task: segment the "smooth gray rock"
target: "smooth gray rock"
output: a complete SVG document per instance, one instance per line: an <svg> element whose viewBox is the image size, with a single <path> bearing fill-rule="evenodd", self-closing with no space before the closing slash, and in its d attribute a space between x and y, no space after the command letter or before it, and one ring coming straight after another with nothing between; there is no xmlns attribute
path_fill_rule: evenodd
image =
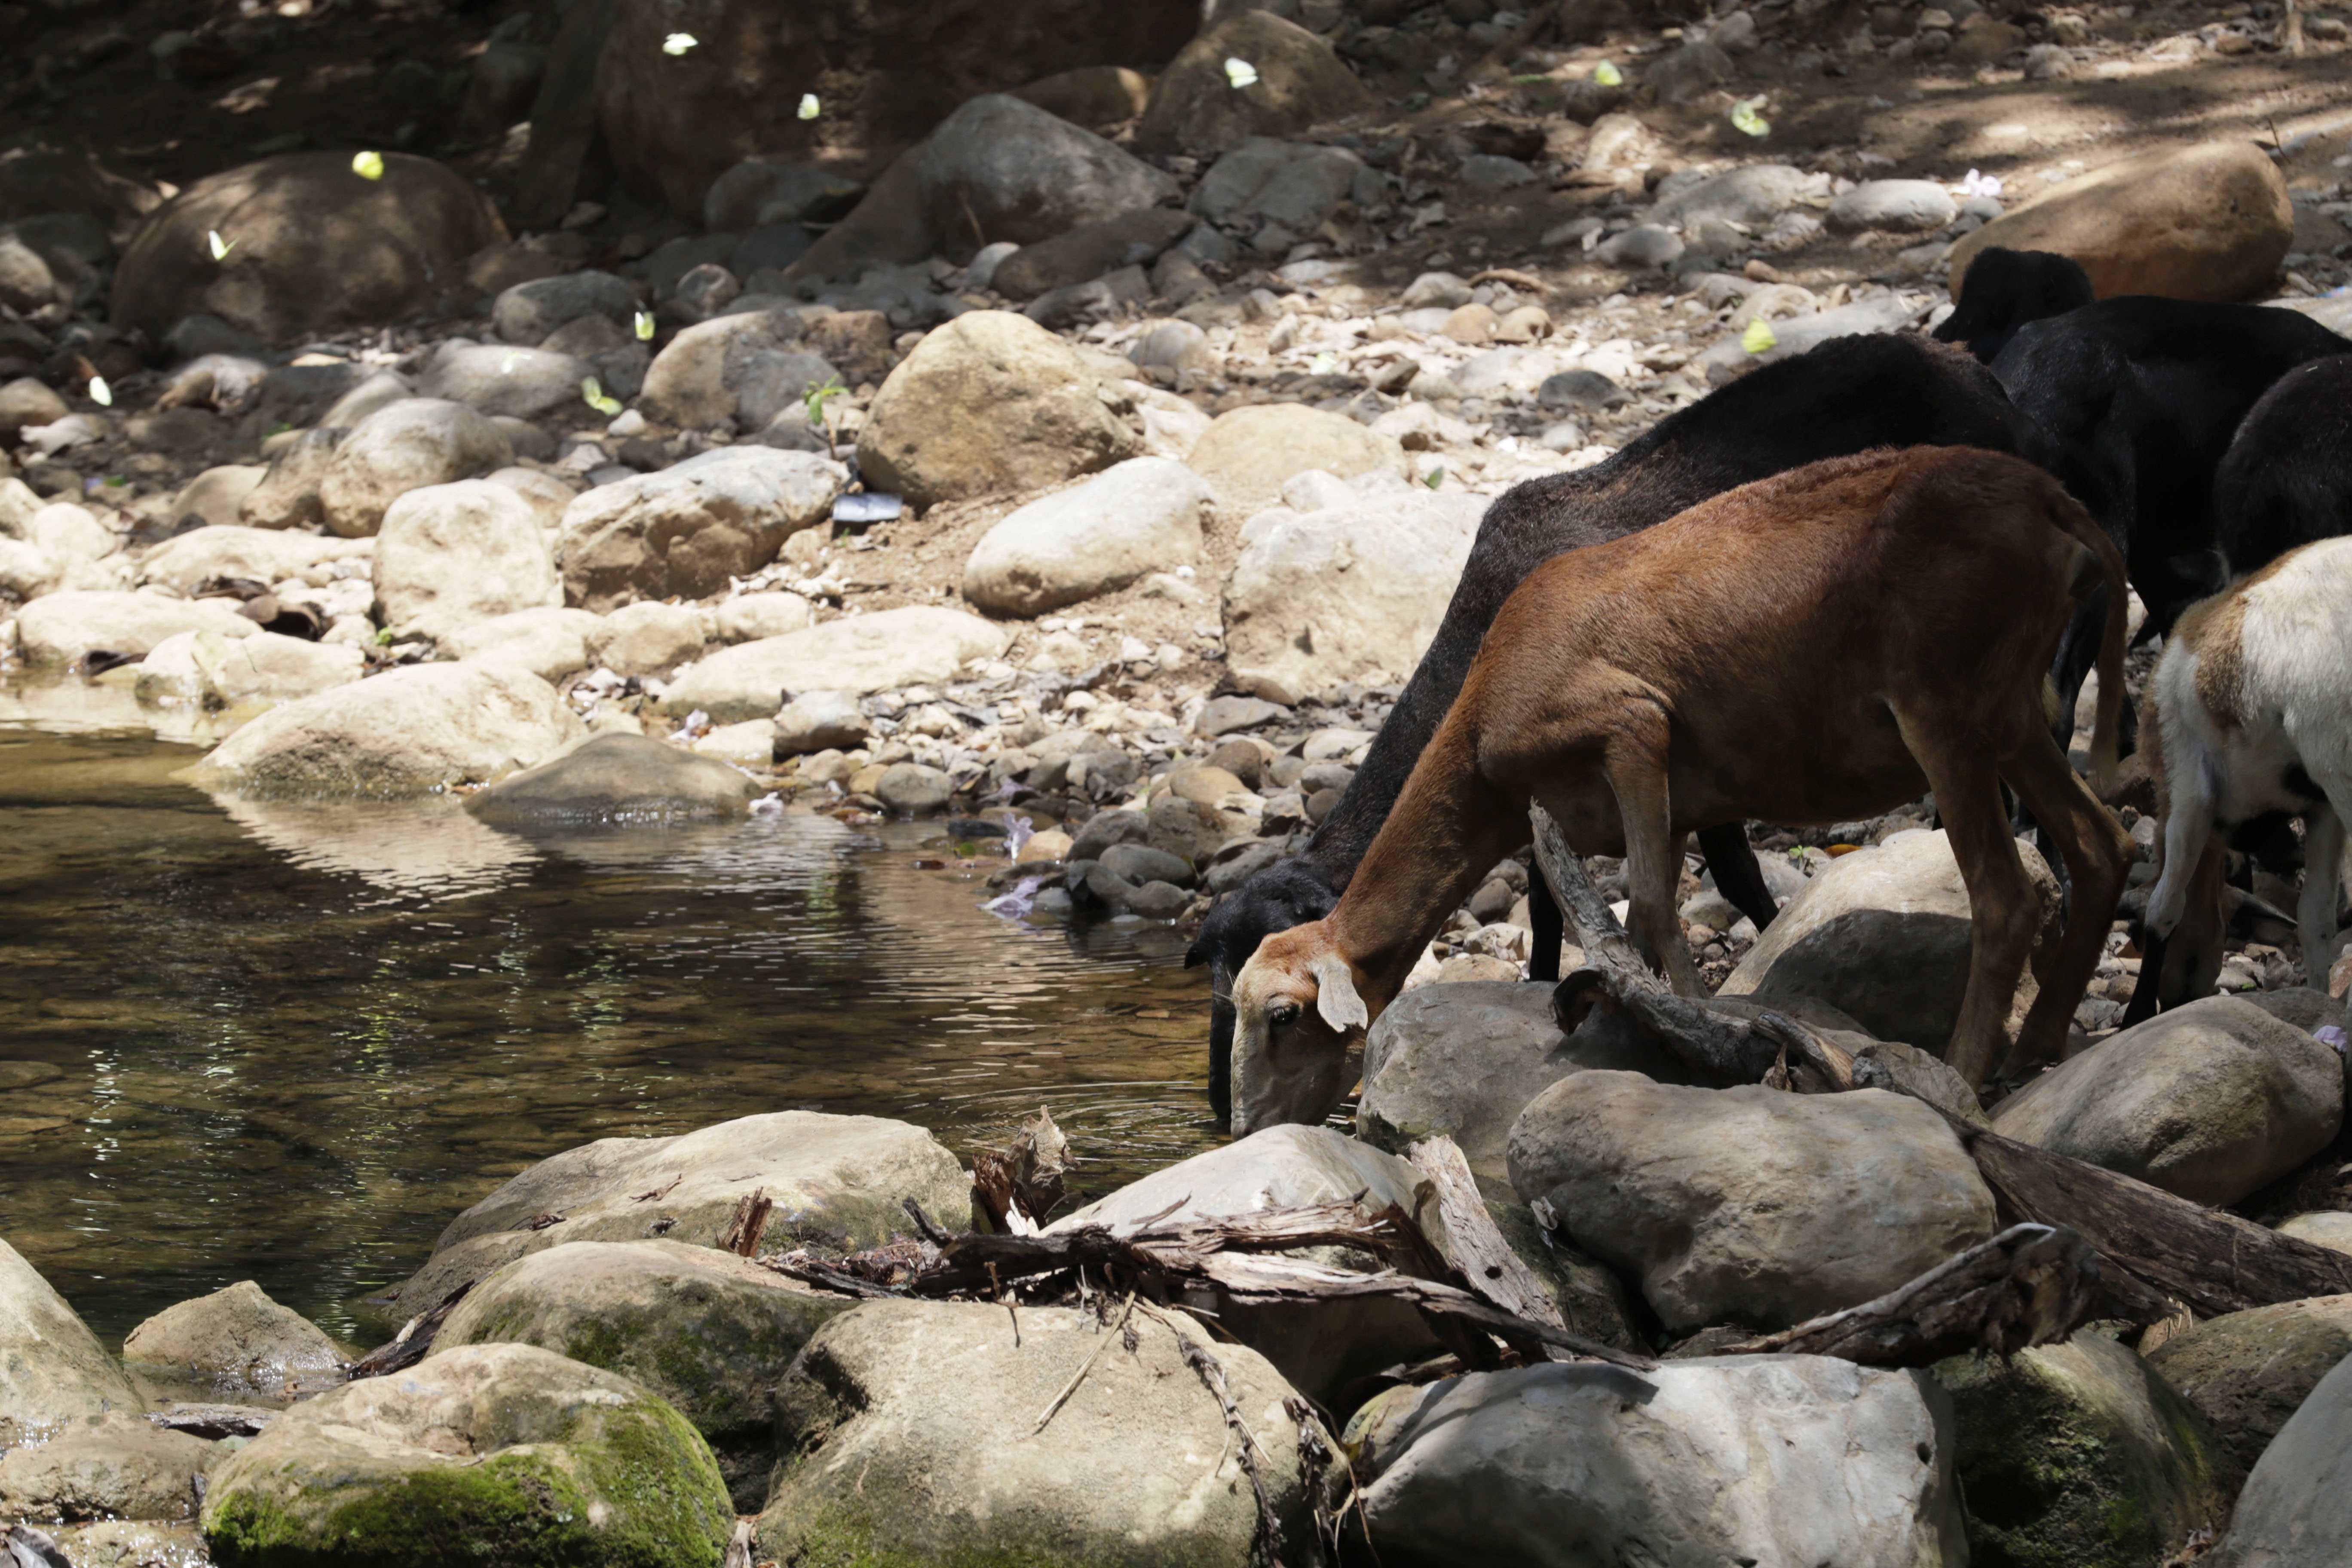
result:
<svg viewBox="0 0 2352 1568"><path fill-rule="evenodd" d="M583 384L593 373L589 363L570 355L537 348L495 345L449 345L436 356L418 382L422 395L463 403L487 416L531 420L579 407L584 410Z"/></svg>
<svg viewBox="0 0 2352 1568"><path fill-rule="evenodd" d="M1693 225L1708 218L1750 225L1769 225L1776 216L1810 194L1828 195L1828 178L1783 164L1756 164L1731 169L1699 181L1655 203L1647 216L1649 222L1664 225Z"/></svg>
<svg viewBox="0 0 2352 1568"><path fill-rule="evenodd" d="M774 721L774 754L779 757L796 756L833 749L847 750L865 743L870 724L855 695L838 690L812 690L796 694L780 710Z"/></svg>
<svg viewBox="0 0 2352 1568"><path fill-rule="evenodd" d="M254 1394L276 1395L290 1382L325 1384L339 1378L343 1356L332 1340L309 1321L269 1298L255 1282L247 1280L173 1306L142 1321L124 1341L123 1358L173 1379L213 1387L226 1403L239 1403Z"/></svg>
<svg viewBox="0 0 2352 1568"><path fill-rule="evenodd" d="M68 1304L15 1249L0 1238L0 1448L45 1441L77 1420L115 1410L138 1410L142 1403L127 1377Z"/></svg>
<svg viewBox="0 0 2352 1568"><path fill-rule="evenodd" d="M1874 229L1921 233L1940 229L1957 220L1958 207L1948 192L1937 181L1911 179L1883 179L1864 182L1832 200L1826 221L1832 229L1846 232Z"/></svg>
<svg viewBox="0 0 2352 1568"><path fill-rule="evenodd" d="M2172 1333L2147 1358L2165 1380L2203 1415L2238 1466L2251 1471L2273 1439L2327 1373L2352 1355L2352 1293L2277 1303L2210 1318ZM2347 1263L2347 1282L2352 1285L2352 1263Z"/></svg>
<svg viewBox="0 0 2352 1568"><path fill-rule="evenodd" d="M1175 180L1115 144L1020 100L999 94L984 94L968 100L935 129L922 149L918 172L922 204L936 233L969 236L976 224L984 240L1033 244L1091 223L1172 201L1180 192Z"/></svg>
<svg viewBox="0 0 2352 1568"><path fill-rule="evenodd" d="M321 508L328 529L347 538L376 534L390 507L410 490L471 479L513 465L511 445L487 416L461 402L403 396L361 419L337 447L320 485Z"/></svg>
<svg viewBox="0 0 2352 1568"><path fill-rule="evenodd" d="M378 619L396 634L440 637L469 622L562 604L562 592L537 511L514 489L473 479L411 489L395 500L383 514L371 567Z"/></svg>
<svg viewBox="0 0 2352 1568"><path fill-rule="evenodd" d="M979 616L935 605L910 605L892 610L840 618L783 636L761 638L719 649L690 666L670 683L660 700L661 710L683 715L700 709L720 724L771 717L786 692L824 689L863 694L952 679L965 662L998 658L1012 640L1007 630Z"/></svg>
<svg viewBox="0 0 2352 1568"><path fill-rule="evenodd" d="M2328 1144L2343 1123L2344 1061L2333 1048L2243 1000L2215 996L2198 1000L2111 1037L2039 1078L1997 1108L1992 1127L2000 1134L2133 1176L2202 1204L2230 1204L2285 1173Z"/></svg>
<svg viewBox="0 0 2352 1568"><path fill-rule="evenodd" d="M1869 1300L1994 1234L1994 1202L1943 1116L1909 1098L1874 1089L1806 1097L1751 1086L1714 1089L1659 1084L1637 1073L1591 1069L1568 1076L1535 1098L1514 1124L1507 1144L1510 1182L1525 1202L1545 1201L1575 1245L1634 1279L1668 1331L1681 1333L1727 1321L1769 1330Z"/></svg>
<svg viewBox="0 0 2352 1568"><path fill-rule="evenodd" d="M626 281L610 273L590 270L525 281L512 286L499 294L492 310L494 329L506 342L536 347L566 324L590 314L600 315L623 328L630 327L640 306L639 299Z"/></svg>
<svg viewBox="0 0 2352 1568"><path fill-rule="evenodd" d="M1211 222L1239 229L1255 221L1260 226L1248 242L1259 255L1278 257L1313 234L1349 195L1364 163L1344 148L1251 136L1220 156L1200 181L1188 203L1192 211Z"/></svg>
<svg viewBox="0 0 2352 1568"><path fill-rule="evenodd" d="M1208 483L1184 464L1168 458L1133 458L1061 493L1030 502L992 527L972 549L964 570L963 596L984 612L1003 616L1031 616L1128 586L1149 574L1196 563L1215 498Z"/></svg>
<svg viewBox="0 0 2352 1568"><path fill-rule="evenodd" d="M737 768L645 735L615 732L595 735L558 758L508 777L466 799L466 809L481 820L502 826L595 822L669 821L683 818L740 816L760 791L753 780Z"/></svg>
<svg viewBox="0 0 2352 1568"><path fill-rule="evenodd" d="M2272 1441L2240 1494L2229 1532L2210 1559L2215 1568L2336 1568L2352 1536L2352 1357L2347 1357L2324 1378Z"/></svg>
<svg viewBox="0 0 2352 1568"><path fill-rule="evenodd" d="M640 599L699 598L726 591L731 578L747 576L773 560L792 532L829 521L834 501L847 480L845 467L819 455L749 445L711 450L661 470L600 486L572 501L564 514L556 551L565 602L603 613Z"/></svg>
<svg viewBox="0 0 2352 1568"><path fill-rule="evenodd" d="M120 1519L177 1521L194 1517L201 1478L226 1455L214 1444L186 1434L159 1429L133 1408L77 1419L42 1444L16 1447L0 1454L0 1517L49 1526L91 1520ZM94 1563L110 1560L92 1556L80 1561Z"/></svg>
<svg viewBox="0 0 2352 1568"><path fill-rule="evenodd" d="M875 788L875 794L892 812L909 816L935 815L946 809L953 784L950 774L939 768L910 762L891 764Z"/></svg>

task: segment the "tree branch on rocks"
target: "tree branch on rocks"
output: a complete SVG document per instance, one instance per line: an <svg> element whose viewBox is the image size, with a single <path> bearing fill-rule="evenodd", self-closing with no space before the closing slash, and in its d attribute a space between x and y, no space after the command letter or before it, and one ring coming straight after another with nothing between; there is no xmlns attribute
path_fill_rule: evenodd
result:
<svg viewBox="0 0 2352 1568"><path fill-rule="evenodd" d="M393 1340L349 1366L346 1376L352 1381L383 1375L407 1368L423 1360L429 1352L439 1330L457 1305L467 1296L476 1282L470 1280L453 1290L433 1308L409 1321Z"/></svg>
<svg viewBox="0 0 2352 1568"><path fill-rule="evenodd" d="M1873 1366L1924 1367L1952 1355L1980 1350L2004 1354L2063 1339L2093 1315L2101 1277L2098 1256L2082 1238L2063 1227L2021 1223L1939 1265L1881 1298L1722 1350L1722 1354L1798 1353L1831 1356Z"/></svg>
<svg viewBox="0 0 2352 1568"><path fill-rule="evenodd" d="M1064 1199L1066 1173L1076 1162L1068 1150L1066 1140L1043 1107L1035 1116L1024 1123L1003 1150L975 1150L972 1159L974 1201L996 1228L1019 1234L1034 1234Z"/></svg>
<svg viewBox="0 0 2352 1568"><path fill-rule="evenodd" d="M1628 934L1587 877L1582 865L1553 817L1540 804L1530 804L1529 817L1538 864L1590 964L1623 977L1627 988L1659 994L1669 989L1664 980L1651 970L1634 948Z"/></svg>
<svg viewBox="0 0 2352 1568"><path fill-rule="evenodd" d="M1527 1264L1509 1247L1485 1205L1465 1156L1451 1136L1440 1134L1409 1146L1408 1161L1432 1181L1438 1199L1447 1260L1471 1290L1495 1307L1530 1321L1565 1331L1568 1325Z"/></svg>

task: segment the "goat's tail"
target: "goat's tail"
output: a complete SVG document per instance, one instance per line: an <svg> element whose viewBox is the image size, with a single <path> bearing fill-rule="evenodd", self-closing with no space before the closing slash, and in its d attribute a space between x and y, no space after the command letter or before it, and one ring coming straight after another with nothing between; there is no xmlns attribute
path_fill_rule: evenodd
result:
<svg viewBox="0 0 2352 1568"><path fill-rule="evenodd" d="M2079 502L2061 490L2054 496L2051 521L2096 557L2106 595L2105 614L2096 662L2098 689L2090 758L2093 786L2102 796L2113 789L2117 779L2120 722L2125 694L2123 671L2129 602L2125 563L2114 542ZM2077 596L2087 596L2088 584L2077 584Z"/></svg>

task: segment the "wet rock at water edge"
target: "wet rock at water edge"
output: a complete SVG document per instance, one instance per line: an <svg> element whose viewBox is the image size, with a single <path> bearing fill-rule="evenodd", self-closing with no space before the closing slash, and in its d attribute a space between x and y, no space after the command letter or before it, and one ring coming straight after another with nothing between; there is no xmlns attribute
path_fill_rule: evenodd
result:
<svg viewBox="0 0 2352 1568"><path fill-rule="evenodd" d="M503 779L467 798L465 807L476 817L498 826L567 825L739 816L761 791L755 782L739 769L646 736L612 733L593 736L559 758Z"/></svg>

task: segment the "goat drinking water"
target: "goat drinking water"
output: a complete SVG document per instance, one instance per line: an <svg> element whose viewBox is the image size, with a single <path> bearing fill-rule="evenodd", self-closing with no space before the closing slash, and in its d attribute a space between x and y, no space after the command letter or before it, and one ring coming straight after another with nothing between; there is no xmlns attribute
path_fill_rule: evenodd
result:
<svg viewBox="0 0 2352 1568"><path fill-rule="evenodd" d="M1266 938L1234 980L1234 1131L1322 1119L1342 1097L1347 1045L1396 996L1415 959L1477 877L1525 837L1527 804L1540 800L1580 853L1625 855L1634 939L1685 995L1700 989L1672 903L1685 835L1725 822L1831 823L1879 814L1932 786L1971 896L1975 957L1948 1058L1973 1084L1992 1068L2039 914L2007 825L2000 785L2007 782L2052 832L2072 877L2067 933L2017 1043L2020 1056L2053 1054L2096 963L2121 884L2128 843L2049 735L2045 673L2058 636L2081 598L2104 587L2108 598L2095 761L2112 773L2124 635L2122 563L2114 546L2051 477L2020 459L1982 450L1917 447L1822 462L1730 491L1649 531L1558 557L1535 570L1497 614L1456 700L1339 902L1327 918Z"/></svg>

